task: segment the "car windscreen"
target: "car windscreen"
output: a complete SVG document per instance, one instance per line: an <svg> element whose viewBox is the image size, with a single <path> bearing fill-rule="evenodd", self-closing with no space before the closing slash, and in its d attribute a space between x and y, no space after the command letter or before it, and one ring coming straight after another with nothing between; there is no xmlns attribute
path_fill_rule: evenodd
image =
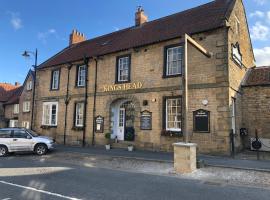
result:
<svg viewBox="0 0 270 200"><path fill-rule="evenodd" d="M32 130L28 130L26 131L32 135L30 136L36 137L40 136L39 135L33 131Z"/></svg>

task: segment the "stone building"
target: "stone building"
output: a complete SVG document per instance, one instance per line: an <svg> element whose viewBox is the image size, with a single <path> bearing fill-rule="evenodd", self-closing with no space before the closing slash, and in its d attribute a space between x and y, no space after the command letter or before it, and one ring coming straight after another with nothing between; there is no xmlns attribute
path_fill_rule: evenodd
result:
<svg viewBox="0 0 270 200"><path fill-rule="evenodd" d="M70 34L70 45L37 67L36 78L36 88L34 110L34 129L40 133L54 137L58 143L85 145L97 144L101 145L107 143L103 135L110 131L112 140L117 138L121 147L132 143L136 148L145 149L171 151L173 142L187 140L198 143L199 152L206 152L228 154L230 150L230 130L237 136L242 124L242 103L241 82L249 68L255 66L253 53L244 6L242 0L216 0L207 4L149 22L142 8L138 8L135 17L135 25L131 27L88 40L85 35L75 30ZM236 137L236 148L241 148L241 140Z"/></svg>
<svg viewBox="0 0 270 200"><path fill-rule="evenodd" d="M0 128L7 127L20 127L31 128L32 115L33 93L33 87L34 73L31 69L27 75L25 80L22 86L20 86L17 82L14 86L9 84L4 84L9 86L10 89L5 92L2 93L2 98L0 97L2 101L2 108L1 106L2 114L2 120L0 120L0 124L1 124Z"/></svg>
<svg viewBox="0 0 270 200"><path fill-rule="evenodd" d="M248 147L249 143L248 138L255 136L255 129L256 129L260 138L266 139L270 139L270 80L270 67L262 67L252 68L248 71L247 76L243 81L243 85L242 90L243 95L242 106L243 122L242 127L246 128L249 136L245 140L245 146ZM267 147L270 148L269 144Z"/></svg>

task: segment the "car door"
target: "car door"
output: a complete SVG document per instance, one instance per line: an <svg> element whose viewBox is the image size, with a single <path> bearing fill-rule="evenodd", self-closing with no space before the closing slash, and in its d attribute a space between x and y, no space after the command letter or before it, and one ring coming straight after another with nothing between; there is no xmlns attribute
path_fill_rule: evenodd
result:
<svg viewBox="0 0 270 200"><path fill-rule="evenodd" d="M11 135L12 131L10 130L0 130L0 144L4 145L8 147L9 151L11 151L10 145L11 145L12 140Z"/></svg>
<svg viewBox="0 0 270 200"><path fill-rule="evenodd" d="M14 130L13 133L12 148L13 149L16 151L31 151L31 149L33 141L31 136L24 130Z"/></svg>

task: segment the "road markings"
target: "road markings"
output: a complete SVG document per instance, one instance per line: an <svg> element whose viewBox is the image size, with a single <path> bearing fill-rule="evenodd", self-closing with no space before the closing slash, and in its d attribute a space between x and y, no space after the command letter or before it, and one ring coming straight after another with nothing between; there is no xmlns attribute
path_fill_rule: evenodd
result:
<svg viewBox="0 0 270 200"><path fill-rule="evenodd" d="M8 182L4 181L0 181L0 183L7 185L8 185L21 188L37 192L53 196L58 197L65 199L74 200L82 200L80 199L71 197L55 193L47 191L34 188L26 186L21 185Z"/></svg>
<svg viewBox="0 0 270 200"><path fill-rule="evenodd" d="M4 198L6 199L1 199L4 200L11 200L11 198Z"/></svg>

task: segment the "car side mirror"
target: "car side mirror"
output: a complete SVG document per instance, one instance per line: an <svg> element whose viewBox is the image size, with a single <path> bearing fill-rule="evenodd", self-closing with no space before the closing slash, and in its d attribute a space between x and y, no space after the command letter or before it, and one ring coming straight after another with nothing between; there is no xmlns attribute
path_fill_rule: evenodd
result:
<svg viewBox="0 0 270 200"><path fill-rule="evenodd" d="M32 139L32 137L28 135L26 138L28 139Z"/></svg>

